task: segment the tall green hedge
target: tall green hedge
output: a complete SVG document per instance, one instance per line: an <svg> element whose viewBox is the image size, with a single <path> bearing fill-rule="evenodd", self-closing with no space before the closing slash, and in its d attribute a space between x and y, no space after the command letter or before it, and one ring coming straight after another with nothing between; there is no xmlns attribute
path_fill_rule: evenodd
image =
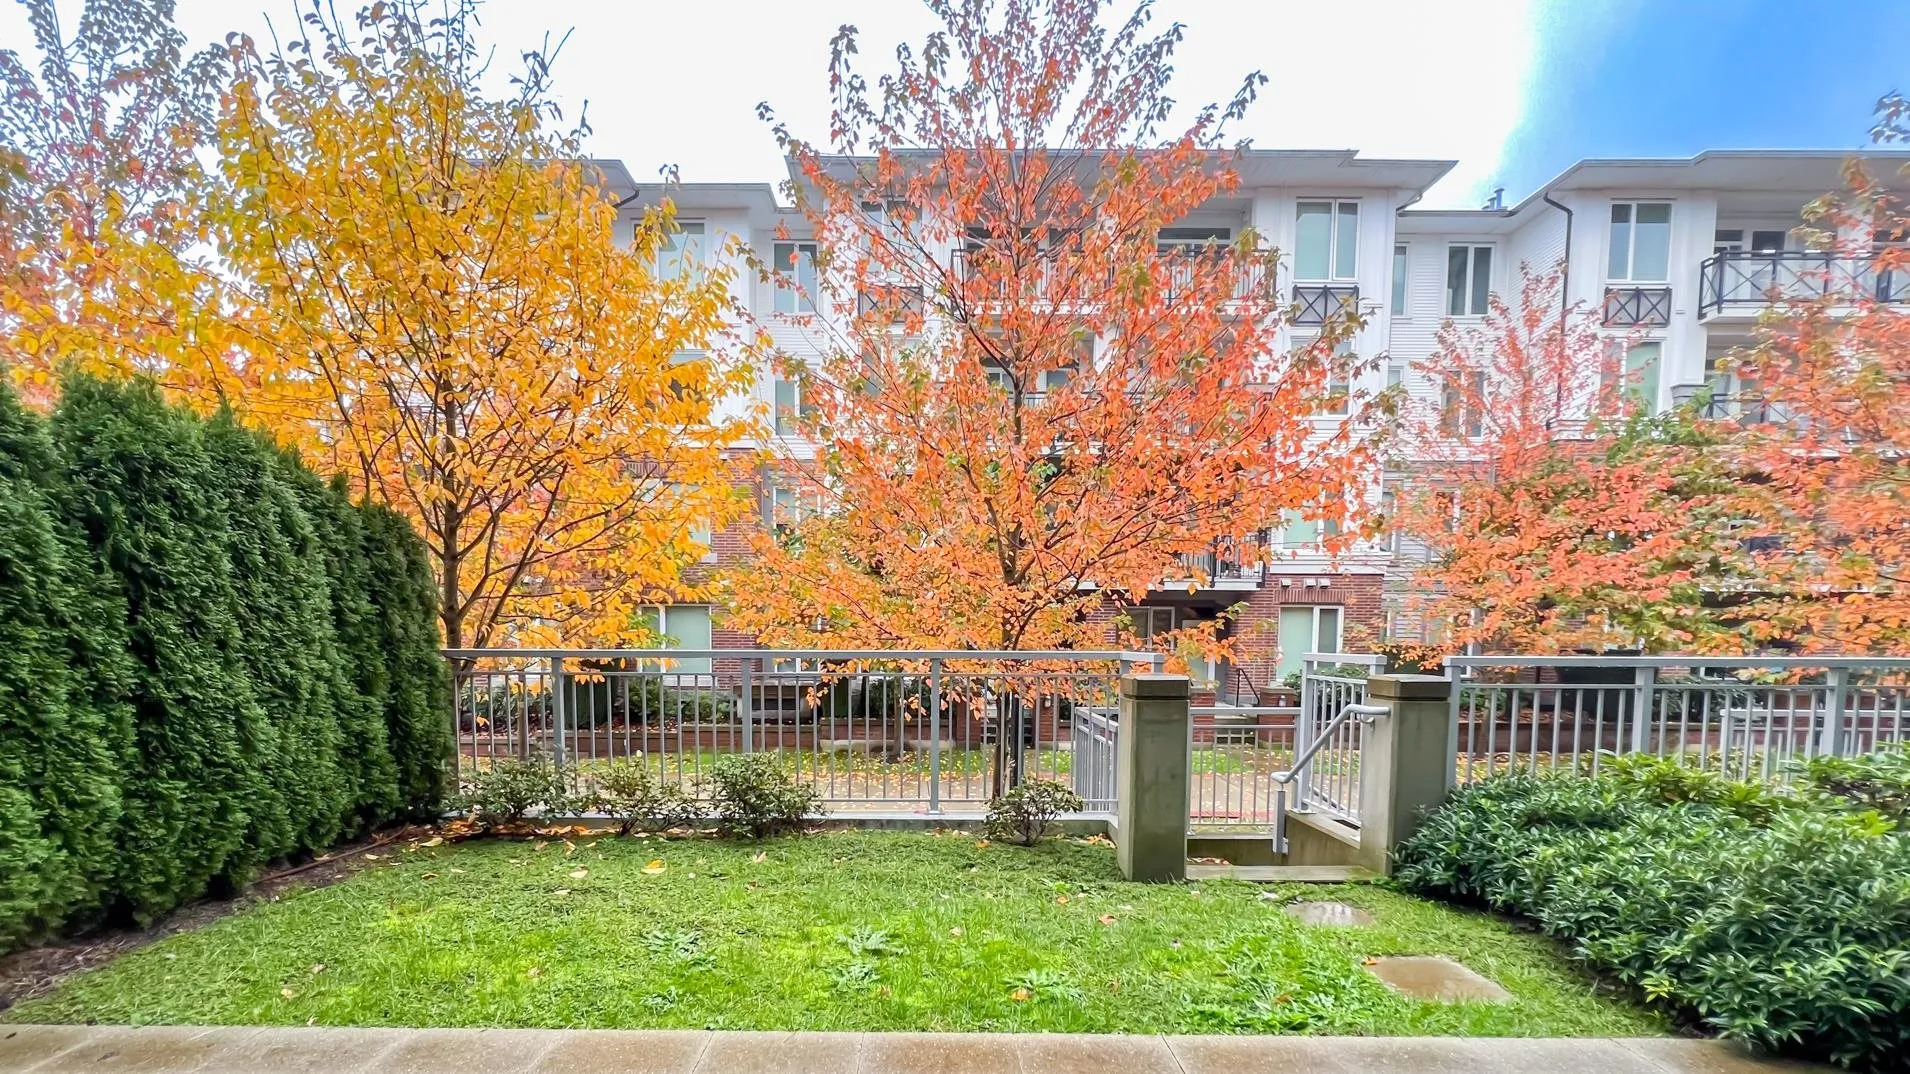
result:
<svg viewBox="0 0 1910 1074"><path fill-rule="evenodd" d="M403 520L382 508L353 505L343 488L226 416L206 419L165 403L151 385L72 376L50 420L24 410L0 377L0 691L0 951L59 931L106 920L147 921L187 900L244 883L268 862L306 853L378 824L436 813L446 790L448 682L438 656L434 592L422 545Z"/></svg>

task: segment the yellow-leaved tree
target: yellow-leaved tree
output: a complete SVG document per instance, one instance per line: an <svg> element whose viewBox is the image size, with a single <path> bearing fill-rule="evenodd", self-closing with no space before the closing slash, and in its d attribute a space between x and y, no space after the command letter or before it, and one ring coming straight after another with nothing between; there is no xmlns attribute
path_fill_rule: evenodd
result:
<svg viewBox="0 0 1910 1074"><path fill-rule="evenodd" d="M127 345L89 348L84 337L44 350L47 359L141 370L201 405L226 405L415 521L435 560L445 644L625 642L647 637L643 603L692 597L705 534L744 512L723 450L745 432L744 421L720 419L722 398L746 387L750 371L721 345L729 282L722 271L679 263L669 213L650 212L633 227L579 147L586 126L566 127L549 94L551 50L530 52L506 94L487 93L486 57L476 43L474 3L376 2L350 18L313 3L297 37L266 51L244 37L231 41L231 75L214 129L218 161L192 223L209 261L166 260L100 303L121 308L120 325L167 293L190 293L194 322L150 323Z"/></svg>

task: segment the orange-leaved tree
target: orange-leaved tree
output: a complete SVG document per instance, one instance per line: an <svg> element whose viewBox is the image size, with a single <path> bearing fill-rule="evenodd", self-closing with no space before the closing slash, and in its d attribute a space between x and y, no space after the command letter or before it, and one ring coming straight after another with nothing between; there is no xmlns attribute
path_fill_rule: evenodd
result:
<svg viewBox="0 0 1910 1074"><path fill-rule="evenodd" d="M1786 299L1760 322L1754 345L1735 355L1723 391L1735 427L1729 435L1733 462L1750 478L1739 487L1738 510L1767 539L1756 545L1754 571L1760 596L1750 605L1756 639L1820 652L1899 653L1910 651L1910 306L1910 211L1899 193L1905 184L1869 174L1859 161L1846 167L1847 190L1810 207L1812 245L1828 254L1814 297ZM1910 102L1894 94L1880 102L1876 136L1881 143L1910 140Z"/></svg>
<svg viewBox="0 0 1910 1074"><path fill-rule="evenodd" d="M208 179L197 154L209 135L226 66L224 50L212 46L191 55L173 24L171 0L88 0L70 33L54 0L25 0L38 63L11 49L0 50L0 358L31 402L48 403L60 364L86 364L98 353L124 354L146 372L158 373L178 365L175 344L200 354L221 335L217 306L204 316L203 299L215 290L186 258L203 236L199 213Z"/></svg>
<svg viewBox="0 0 1910 1074"><path fill-rule="evenodd" d="M1443 323L1432 355L1414 366L1433 391L1404 405L1397 509L1389 521L1407 551L1421 553L1408 609L1427 622L1429 649L1530 652L1739 648L1743 634L1728 608L1729 579L1742 565L1736 543L1722 524L1731 480L1703 448L1703 437L1685 412L1651 417L1627 379L1622 355L1627 341L1607 335L1583 309L1565 307L1561 271L1535 272L1523 265L1516 304L1494 294L1482 324Z"/></svg>
<svg viewBox="0 0 1910 1074"><path fill-rule="evenodd" d="M1139 599L1165 577L1188 575L1178 558L1222 545L1252 563L1255 535L1286 511L1345 522L1360 512L1365 490L1346 476L1367 470L1378 404L1347 388L1364 363L1341 347L1357 328L1355 312L1340 313L1288 353L1278 353L1284 310L1275 276L1279 256L1247 225L1219 232L1187 227L1188 215L1223 202L1240 184L1225 126L1249 105L1262 78L1250 75L1232 100L1195 111L1186 126L1168 130L1170 62L1181 28L1150 31L1148 6L1109 23L1098 0L930 0L941 27L876 82L857 70L852 27L835 39L829 77L835 100L827 146L803 141L777 126L795 172L794 192L818 247L813 317L804 323L821 357L776 356L800 400L796 419L816 446L781 463L816 510L734 579L733 623L775 644L1008 648L1103 647L1106 627L1094 610Z"/></svg>

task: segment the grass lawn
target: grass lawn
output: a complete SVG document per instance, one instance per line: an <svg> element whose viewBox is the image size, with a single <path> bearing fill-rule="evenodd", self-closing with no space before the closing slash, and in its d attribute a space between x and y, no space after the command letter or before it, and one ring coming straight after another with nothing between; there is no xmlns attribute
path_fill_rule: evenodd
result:
<svg viewBox="0 0 1910 1074"><path fill-rule="evenodd" d="M344 882L291 894L128 955L6 1013L5 1021L159 1023L1125 1032L1314 1032L1378 1034L1615 1035L1663 1033L1665 1023L1576 971L1551 943L1496 919L1369 886L1267 888L1235 881L1151 886L1121 882L1107 846L1052 841L1034 850L978 843L970 836L844 831L760 844L604 838L543 845L492 840L391 852ZM1365 955L1447 953L1504 985L1516 999L1502 1005L1422 1003L1397 996L1360 968ZM1336 898L1369 909L1378 923L1354 930L1301 926L1280 910L1287 897Z"/></svg>

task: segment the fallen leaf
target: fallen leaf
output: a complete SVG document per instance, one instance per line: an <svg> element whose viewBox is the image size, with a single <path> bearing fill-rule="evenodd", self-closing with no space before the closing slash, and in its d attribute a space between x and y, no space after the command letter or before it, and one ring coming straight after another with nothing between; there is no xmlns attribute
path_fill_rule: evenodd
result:
<svg viewBox="0 0 1910 1074"><path fill-rule="evenodd" d="M1065 905L1069 903L1069 898L1066 894L1056 895L1055 901L1057 905Z"/></svg>
<svg viewBox="0 0 1910 1074"><path fill-rule="evenodd" d="M163 957L167 960L176 960L178 956L174 953L167 952Z"/></svg>
<svg viewBox="0 0 1910 1074"><path fill-rule="evenodd" d="M436 836L424 841L421 845L425 847L434 847L442 845L444 841L441 836Z"/></svg>
<svg viewBox="0 0 1910 1074"><path fill-rule="evenodd" d="M1170 947L1175 950L1178 950L1183 946L1179 940L1175 940L1171 942Z"/></svg>
<svg viewBox="0 0 1910 1074"><path fill-rule="evenodd" d="M540 841L535 842L533 848L534 852L540 852L548 846L548 842L540 840Z"/></svg>
<svg viewBox="0 0 1910 1074"><path fill-rule="evenodd" d="M1118 994L1121 989L1121 983L1119 979L1109 980L1108 987L1108 992Z"/></svg>
<svg viewBox="0 0 1910 1074"><path fill-rule="evenodd" d="M1376 965L1379 960L1375 957L1366 957L1362 959L1362 965L1369 966Z"/></svg>
<svg viewBox="0 0 1910 1074"><path fill-rule="evenodd" d="M588 874L588 868L580 867L569 872L568 876L573 879L581 880L587 878Z"/></svg>
<svg viewBox="0 0 1910 1074"><path fill-rule="evenodd" d="M316 963L310 968L310 973L314 975L322 973L326 968L326 964L322 963Z"/></svg>
<svg viewBox="0 0 1910 1074"><path fill-rule="evenodd" d="M531 967L527 972L527 976L534 979L540 977L542 972L540 967Z"/></svg>
<svg viewBox="0 0 1910 1074"><path fill-rule="evenodd" d="M765 862L767 858L767 851L759 851L751 857L752 863L760 864Z"/></svg>
<svg viewBox="0 0 1910 1074"><path fill-rule="evenodd" d="M290 999L295 997L297 993L291 987L282 987L279 992L283 998Z"/></svg>
<svg viewBox="0 0 1910 1074"><path fill-rule="evenodd" d="M646 875L656 875L662 873L666 868L664 862L658 858L647 863L641 871Z"/></svg>
<svg viewBox="0 0 1910 1074"><path fill-rule="evenodd" d="M1024 987L1017 987L1011 994L1011 998L1017 1002L1026 1002L1032 998L1032 994L1030 990Z"/></svg>
<svg viewBox="0 0 1910 1074"><path fill-rule="evenodd" d="M1102 914L1098 919L1099 923L1105 926L1111 926L1116 923L1116 919L1112 915Z"/></svg>
<svg viewBox="0 0 1910 1074"><path fill-rule="evenodd" d="M465 870L453 867L449 871L451 875L460 875L464 874Z"/></svg>
<svg viewBox="0 0 1910 1074"><path fill-rule="evenodd" d="M959 926L954 926L949 929L949 934L954 937L960 937L964 935L964 929Z"/></svg>
<svg viewBox="0 0 1910 1074"><path fill-rule="evenodd" d="M437 878L438 874L433 871L427 871L420 874L422 879L428 880Z"/></svg>
<svg viewBox="0 0 1910 1074"><path fill-rule="evenodd" d="M697 874L693 872L687 874L687 879L695 879Z"/></svg>
<svg viewBox="0 0 1910 1074"><path fill-rule="evenodd" d="M891 986L883 985L878 988L878 996L888 996L892 994Z"/></svg>
<svg viewBox="0 0 1910 1074"><path fill-rule="evenodd" d="M565 848L565 856L570 856L574 854L577 848L575 844L569 840L563 840Z"/></svg>
<svg viewBox="0 0 1910 1074"><path fill-rule="evenodd" d="M376 853L367 852L362 855L365 859L372 860L379 860L382 856Z"/></svg>
<svg viewBox="0 0 1910 1074"><path fill-rule="evenodd" d="M990 845L990 841L986 839L982 839L974 842L974 846L978 849L985 849Z"/></svg>
<svg viewBox="0 0 1910 1074"><path fill-rule="evenodd" d="M567 888L561 888L553 890L552 894L556 896L566 896L571 893L571 889Z"/></svg>

